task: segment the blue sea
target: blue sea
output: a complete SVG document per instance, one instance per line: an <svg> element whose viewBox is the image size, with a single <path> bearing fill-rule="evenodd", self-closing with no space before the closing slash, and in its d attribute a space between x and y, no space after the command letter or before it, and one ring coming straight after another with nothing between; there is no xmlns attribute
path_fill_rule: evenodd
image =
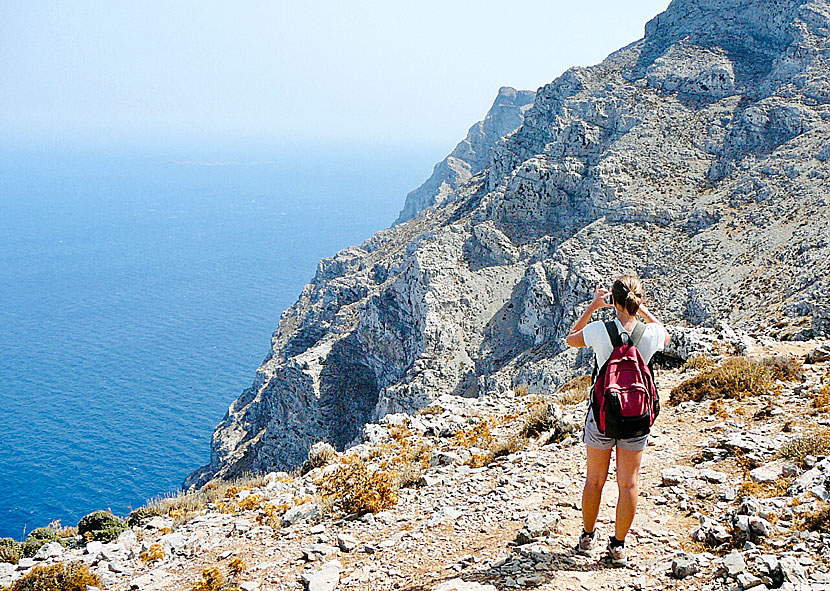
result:
<svg viewBox="0 0 830 591"><path fill-rule="evenodd" d="M208 462L210 435L230 404L253 380L255 369L265 357L280 316L314 274L317 261L390 225L402 206L406 192L425 179L441 151L430 148L283 146L96 148L66 145L49 147L0 147L0 536L19 537L56 519L69 526L94 509L109 509L122 516L154 496L176 490L187 473Z"/></svg>

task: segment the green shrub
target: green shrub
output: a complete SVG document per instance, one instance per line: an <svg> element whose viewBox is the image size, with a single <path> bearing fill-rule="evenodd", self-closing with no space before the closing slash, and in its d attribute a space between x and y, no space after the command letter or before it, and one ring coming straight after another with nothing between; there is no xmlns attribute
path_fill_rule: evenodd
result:
<svg viewBox="0 0 830 591"><path fill-rule="evenodd" d="M48 565L38 565L18 580L10 587L8 591L86 591L89 586L101 587L101 581L98 576L90 572L88 566L81 562L76 563L59 563Z"/></svg>
<svg viewBox="0 0 830 591"><path fill-rule="evenodd" d="M0 562L15 564L17 564L22 555L22 544L11 538L2 538L0 541Z"/></svg>
<svg viewBox="0 0 830 591"><path fill-rule="evenodd" d="M128 529L127 522L107 511L101 511L99 510L84 516L80 521L78 525L78 533L88 539L105 542L109 542L114 540L124 531Z"/></svg>
<svg viewBox="0 0 830 591"><path fill-rule="evenodd" d="M670 394L670 402L675 405L689 400L700 401L706 399L731 398L740 400L748 395L764 394L771 388L776 380L784 380L799 379L801 375L801 366L799 362L787 357L748 358L744 357L733 357L727 359L717 366L703 371L675 387Z"/></svg>
<svg viewBox="0 0 830 591"><path fill-rule="evenodd" d="M34 529L30 532L26 539L29 540L43 540L47 542L54 541L60 541L60 536L58 531L49 527L42 527Z"/></svg>
<svg viewBox="0 0 830 591"><path fill-rule="evenodd" d="M142 506L130 512L127 518L127 524L131 527L139 525L142 520L161 514L161 512L154 509L154 508L147 506Z"/></svg>
<svg viewBox="0 0 830 591"><path fill-rule="evenodd" d="M49 527L41 527L31 531L26 539L22 544L21 549L21 553L22 557L33 557L42 546L50 542L59 542L64 546L65 542L60 536L58 531Z"/></svg>

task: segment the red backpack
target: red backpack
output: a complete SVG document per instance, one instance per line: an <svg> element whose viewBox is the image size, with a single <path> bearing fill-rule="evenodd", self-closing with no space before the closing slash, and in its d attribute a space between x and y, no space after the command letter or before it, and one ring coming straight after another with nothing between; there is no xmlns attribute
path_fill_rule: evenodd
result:
<svg viewBox="0 0 830 591"><path fill-rule="evenodd" d="M646 364L637 347L645 331L645 324L638 321L631 334L630 343L623 343L615 321L604 323L612 344L613 350L610 357L600 369L594 368L591 404L595 422L600 432L607 437L617 439L625 439L642 436L648 433L660 410L659 398L654 380L652 368Z"/></svg>

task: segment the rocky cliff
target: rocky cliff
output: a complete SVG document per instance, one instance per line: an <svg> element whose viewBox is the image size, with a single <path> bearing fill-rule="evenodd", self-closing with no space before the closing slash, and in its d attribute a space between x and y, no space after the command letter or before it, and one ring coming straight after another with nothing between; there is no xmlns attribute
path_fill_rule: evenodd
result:
<svg viewBox="0 0 830 591"><path fill-rule="evenodd" d="M408 194L403 208L394 224L398 224L410 219L427 207L441 203L474 175L478 174L488 166L491 148L502 138L515 130L521 125L525 112L532 106L535 94L531 91L519 91L510 87L502 87L484 120L475 123L469 130L466 136L445 159L435 165L432 175L420 186Z"/></svg>
<svg viewBox="0 0 830 591"><path fill-rule="evenodd" d="M231 406L213 436L210 464L192 473L184 485L201 485L213 477L296 466L314 441L327 440L341 449L357 438L364 423L389 413L417 409L442 395L479 396L526 384L531 392L548 390L569 377L585 359L564 347L562 339L595 286L628 271L642 276L653 311L677 326L708 326L724 321L742 331L795 339L826 335L830 329L830 200L826 188L830 165L830 0L677 0L646 25L644 38L618 51L596 66L571 69L538 91L519 128L490 147L487 166L435 196L435 203L407 221L406 207L400 223L319 263L315 276L281 318L268 355L251 386Z"/></svg>

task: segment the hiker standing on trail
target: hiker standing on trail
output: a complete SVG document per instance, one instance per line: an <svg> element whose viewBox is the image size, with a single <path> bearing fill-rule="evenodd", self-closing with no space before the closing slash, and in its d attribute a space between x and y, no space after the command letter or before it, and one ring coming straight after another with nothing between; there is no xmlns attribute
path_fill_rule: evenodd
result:
<svg viewBox="0 0 830 591"><path fill-rule="evenodd" d="M643 292L640 280L628 274L616 280L611 290L597 287L592 301L574 325L567 338L567 344L574 347L592 347L596 364L593 376L590 403L583 432L587 453L587 475L582 497L583 529L576 551L589 557L595 546L595 526L599 511L603 486L607 478L612 448L616 447L616 474L619 496L616 510L615 531L608 544L608 554L613 564L623 566L627 564L625 538L633 521L637 505L639 472L643 451L646 447L649 429L660 408L649 363L654 353L663 350L670 338L664 326L643 304ZM617 315L612 322L589 321L594 311L613 306ZM644 319L645 323L638 321L638 315Z"/></svg>

